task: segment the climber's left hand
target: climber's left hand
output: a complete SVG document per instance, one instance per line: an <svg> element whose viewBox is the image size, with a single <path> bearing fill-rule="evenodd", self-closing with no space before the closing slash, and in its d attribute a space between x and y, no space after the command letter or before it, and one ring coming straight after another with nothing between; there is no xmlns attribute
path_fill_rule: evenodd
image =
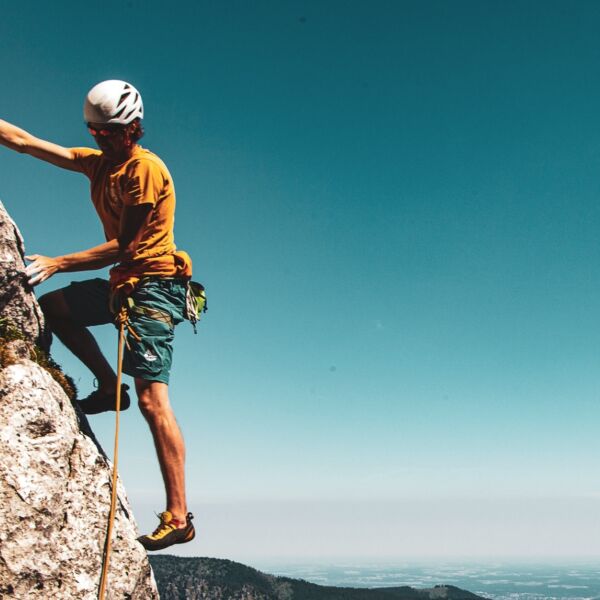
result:
<svg viewBox="0 0 600 600"><path fill-rule="evenodd" d="M29 285L34 286L46 280L56 273L59 269L58 259L35 254L24 257L31 262L26 268L25 272L29 279L28 281Z"/></svg>

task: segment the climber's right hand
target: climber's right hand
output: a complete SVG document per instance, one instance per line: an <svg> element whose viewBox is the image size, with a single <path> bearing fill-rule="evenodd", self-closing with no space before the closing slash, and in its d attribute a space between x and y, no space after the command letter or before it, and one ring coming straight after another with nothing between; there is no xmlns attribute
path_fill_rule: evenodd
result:
<svg viewBox="0 0 600 600"><path fill-rule="evenodd" d="M28 132L6 121L0 119L0 144L18 152L27 154L55 165L62 168L74 171L80 171L80 166L76 160L73 150L34 136Z"/></svg>

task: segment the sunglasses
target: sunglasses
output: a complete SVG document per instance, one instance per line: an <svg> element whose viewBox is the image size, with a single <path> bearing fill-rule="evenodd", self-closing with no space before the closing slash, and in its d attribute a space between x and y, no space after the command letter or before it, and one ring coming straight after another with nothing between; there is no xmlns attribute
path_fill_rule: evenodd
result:
<svg viewBox="0 0 600 600"><path fill-rule="evenodd" d="M105 126L101 128L97 128L88 123L87 127L90 134L95 137L110 137L115 135L122 131L122 127L113 127L113 128Z"/></svg>

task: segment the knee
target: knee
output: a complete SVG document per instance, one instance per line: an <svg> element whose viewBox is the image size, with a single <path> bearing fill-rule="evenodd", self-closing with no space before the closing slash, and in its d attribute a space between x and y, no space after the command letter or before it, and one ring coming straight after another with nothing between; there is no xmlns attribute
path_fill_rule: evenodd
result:
<svg viewBox="0 0 600 600"><path fill-rule="evenodd" d="M47 293L42 296L37 300L45 316L49 316L52 309L52 293Z"/></svg>
<svg viewBox="0 0 600 600"><path fill-rule="evenodd" d="M64 317L65 307L65 301L61 291L57 290L45 294L38 299L39 304L45 317L49 319Z"/></svg>
<svg viewBox="0 0 600 600"><path fill-rule="evenodd" d="M156 413L156 408L155 404L152 399L151 394L144 392L138 392L138 404L139 408L143 415L147 418L153 418Z"/></svg>
<svg viewBox="0 0 600 600"><path fill-rule="evenodd" d="M168 397L165 391L152 385L147 386L136 384L138 399L138 405L142 413L146 419L151 420L159 418L165 414L170 409Z"/></svg>

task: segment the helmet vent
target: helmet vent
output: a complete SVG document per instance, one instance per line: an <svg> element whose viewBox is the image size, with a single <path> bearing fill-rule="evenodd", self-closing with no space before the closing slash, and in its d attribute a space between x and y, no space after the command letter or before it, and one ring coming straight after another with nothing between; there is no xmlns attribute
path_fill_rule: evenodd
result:
<svg viewBox="0 0 600 600"><path fill-rule="evenodd" d="M129 91L125 91L121 96L118 103L119 105L123 103L124 101L128 99L131 94L131 92Z"/></svg>
<svg viewBox="0 0 600 600"><path fill-rule="evenodd" d="M125 105L127 104L123 104L121 108L116 112L114 113L113 118L117 118L121 117L127 106Z"/></svg>

